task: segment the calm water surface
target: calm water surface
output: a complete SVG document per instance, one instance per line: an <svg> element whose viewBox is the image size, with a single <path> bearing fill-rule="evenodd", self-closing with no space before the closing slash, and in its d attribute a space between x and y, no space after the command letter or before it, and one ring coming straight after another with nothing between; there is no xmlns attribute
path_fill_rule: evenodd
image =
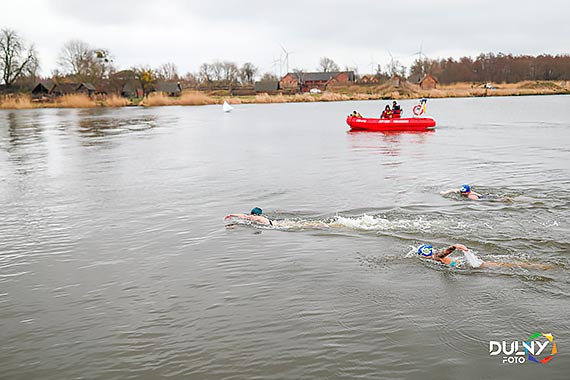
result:
<svg viewBox="0 0 570 380"><path fill-rule="evenodd" d="M435 133L349 133L343 118L355 109L365 115L378 115L385 102L344 102L237 106L231 114L222 114L220 106L130 109L0 111L0 379L155 379L161 377L200 379L418 379L568 378L570 371L570 163L570 96L429 100L427 111L439 121ZM489 355L489 340L523 341L536 332L552 333L560 351L549 364L508 365ZM420 261L412 250L426 241L437 247L463 242L485 260L514 263L512 268L492 269L446 268ZM271 229L242 224L226 226L223 217L230 212L246 212L256 205L285 227ZM473 202L438 194L467 182L477 191L498 197L495 201ZM548 271L518 266L530 263L549 264ZM408 116L415 101L401 101Z"/></svg>

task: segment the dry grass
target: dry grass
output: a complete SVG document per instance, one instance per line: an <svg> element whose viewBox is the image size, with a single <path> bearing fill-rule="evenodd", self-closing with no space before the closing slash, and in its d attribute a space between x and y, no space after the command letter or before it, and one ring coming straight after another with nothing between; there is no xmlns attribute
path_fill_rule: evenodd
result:
<svg viewBox="0 0 570 380"><path fill-rule="evenodd" d="M215 102L214 99L207 95L202 92L194 91L186 91L188 92L183 92L180 98L180 105L203 105L212 104Z"/></svg>
<svg viewBox="0 0 570 380"><path fill-rule="evenodd" d="M322 98L322 96L317 95L313 95L305 93L303 94L296 94L291 96L287 96L288 101L295 102L314 102L320 98Z"/></svg>
<svg viewBox="0 0 570 380"><path fill-rule="evenodd" d="M162 93L152 93L140 103L140 105L147 106L161 106L184 105L202 105L215 104L219 102L211 97L201 92L193 91L183 92L183 94L179 97L170 97Z"/></svg>
<svg viewBox="0 0 570 380"><path fill-rule="evenodd" d="M255 96L254 103L284 103L288 101L283 95L269 95L266 93L262 93L264 94L258 94Z"/></svg>
<svg viewBox="0 0 570 380"><path fill-rule="evenodd" d="M30 96L26 95L9 95L0 98L0 109L28 109L36 107L31 100Z"/></svg>
<svg viewBox="0 0 570 380"><path fill-rule="evenodd" d="M541 95L567 93L568 89L565 82L547 81L526 81L515 83L491 83L495 89L485 89L481 83L457 83L446 85L439 85L438 89L429 91L430 97L451 97L504 96L531 95Z"/></svg>
<svg viewBox="0 0 570 380"><path fill-rule="evenodd" d="M149 95L140 102L139 105L150 107L154 106L158 106L173 105L173 103L171 99L167 96L161 93L152 93Z"/></svg>
<svg viewBox="0 0 570 380"><path fill-rule="evenodd" d="M101 104L102 106L107 107L121 107L129 105L129 101L125 98L114 94L109 96L105 97Z"/></svg>
<svg viewBox="0 0 570 380"><path fill-rule="evenodd" d="M94 100L90 99L87 95L81 94L71 94L69 95L65 95L57 99L49 105L50 107L61 108L93 108L99 106Z"/></svg>
<svg viewBox="0 0 570 380"><path fill-rule="evenodd" d="M343 94L334 93L330 92L326 92L322 94L321 99L323 101L344 101L349 100L352 98L350 96Z"/></svg>
<svg viewBox="0 0 570 380"><path fill-rule="evenodd" d="M331 101L363 100L429 98L472 97L526 95L558 94L570 92L570 81L527 81L525 82L492 84L496 89L485 89L481 83L457 83L446 85L438 85L438 89L428 90L423 90L417 85L405 83L398 87L393 86L388 83L373 85L360 86L355 84L347 86L339 85L329 87L327 91L321 94L270 95L266 93L253 96L246 96L232 97L226 94L222 96L216 96L197 91L184 91L180 97L170 97L160 93L154 93L141 101L141 106L199 105L220 104L227 100L230 104L272 103ZM48 107L69 108L117 107L127 106L131 104L128 100L117 95L111 95L98 100L91 99L85 95L68 95L45 102L33 101L29 95L7 95L0 98L0 109L23 109Z"/></svg>
<svg viewBox="0 0 570 380"><path fill-rule="evenodd" d="M518 85L517 88L522 89L542 89L561 90L562 88L559 84L552 82L546 82L542 81L532 82L526 81L528 82L523 82Z"/></svg>

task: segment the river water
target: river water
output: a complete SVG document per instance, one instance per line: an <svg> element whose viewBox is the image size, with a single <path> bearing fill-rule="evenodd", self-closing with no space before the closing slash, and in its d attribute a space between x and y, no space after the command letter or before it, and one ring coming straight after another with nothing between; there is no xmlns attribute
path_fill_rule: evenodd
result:
<svg viewBox="0 0 570 380"><path fill-rule="evenodd" d="M570 137L569 96L429 100L427 112L438 120L438 130L424 133L349 133L344 118L354 110L375 117L387 102L353 102L239 105L228 115L219 106L103 109L83 110L57 109L0 111L0 379L155 379L161 377L197 379L421 379L567 378L570 371ZM504 354L490 356L490 341L526 341L535 332L552 334L559 350L549 363L502 364ZM512 265L494 268L445 267L419 259L414 251L420 244L429 242L439 249L458 242L466 245L483 259ZM281 227L272 228L223 221L229 212L247 212L257 205ZM469 182L475 191L493 196L491 200L471 201L438 193ZM417 101L401 101L406 116Z"/></svg>

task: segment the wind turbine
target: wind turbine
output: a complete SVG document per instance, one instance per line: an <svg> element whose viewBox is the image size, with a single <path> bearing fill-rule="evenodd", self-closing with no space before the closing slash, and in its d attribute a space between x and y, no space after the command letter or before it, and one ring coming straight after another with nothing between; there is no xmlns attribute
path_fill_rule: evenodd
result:
<svg viewBox="0 0 570 380"><path fill-rule="evenodd" d="M290 52L286 50L284 46L281 44L280 43L281 48L285 55L284 56L284 60L286 67L286 72L289 73L289 54L293 54L295 52Z"/></svg>
<svg viewBox="0 0 570 380"><path fill-rule="evenodd" d="M423 46L423 40L422 40L419 47L419 51L411 55L416 56L417 56L416 61L417 62L419 62L421 70L424 75L428 73L429 71L428 66L430 65L425 61L427 60L427 56L425 54L424 55L422 50Z"/></svg>
<svg viewBox="0 0 570 380"><path fill-rule="evenodd" d="M371 53L371 59L369 65L370 63L371 70L371 74L375 74L374 70L376 65L375 60L374 62L374 57Z"/></svg>
<svg viewBox="0 0 570 380"><path fill-rule="evenodd" d="M419 51L411 55L417 55L420 61L426 58L427 58L423 53L422 49L423 45L423 40L420 42Z"/></svg>
<svg viewBox="0 0 570 380"><path fill-rule="evenodd" d="M276 76L277 74L277 65L279 68L278 74L280 79L282 75L282 65L281 54L279 58L280 59L275 59L275 57L271 63L271 67L274 69Z"/></svg>
<svg viewBox="0 0 570 380"><path fill-rule="evenodd" d="M390 51L388 51L388 53L390 57L390 63L389 74L391 75L395 74L394 58Z"/></svg>

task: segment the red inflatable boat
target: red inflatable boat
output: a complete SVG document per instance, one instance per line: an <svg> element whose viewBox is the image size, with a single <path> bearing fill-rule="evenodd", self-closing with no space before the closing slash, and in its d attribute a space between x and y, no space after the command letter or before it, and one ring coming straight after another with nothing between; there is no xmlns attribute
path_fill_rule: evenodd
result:
<svg viewBox="0 0 570 380"><path fill-rule="evenodd" d="M422 131L435 129L436 123L435 119L428 117L402 118L385 119L369 118L363 118L348 116L346 120L347 124L351 127L352 130L387 131Z"/></svg>

